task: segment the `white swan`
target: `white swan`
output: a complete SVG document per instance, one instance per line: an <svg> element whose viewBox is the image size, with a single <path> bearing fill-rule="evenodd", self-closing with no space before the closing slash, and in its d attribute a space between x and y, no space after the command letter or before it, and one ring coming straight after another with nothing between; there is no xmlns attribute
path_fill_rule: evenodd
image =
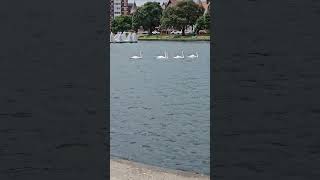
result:
<svg viewBox="0 0 320 180"><path fill-rule="evenodd" d="M156 59L168 59L168 55L166 51L164 52L165 56L155 56Z"/></svg>
<svg viewBox="0 0 320 180"><path fill-rule="evenodd" d="M191 58L198 58L198 52L196 52L196 55L192 54L186 57Z"/></svg>
<svg viewBox="0 0 320 180"><path fill-rule="evenodd" d="M178 55L172 58L179 59L184 59L184 54L182 50L182 56Z"/></svg>
<svg viewBox="0 0 320 180"><path fill-rule="evenodd" d="M129 58L131 59L142 59L143 57L142 56L142 52L140 50L140 56L133 56Z"/></svg>

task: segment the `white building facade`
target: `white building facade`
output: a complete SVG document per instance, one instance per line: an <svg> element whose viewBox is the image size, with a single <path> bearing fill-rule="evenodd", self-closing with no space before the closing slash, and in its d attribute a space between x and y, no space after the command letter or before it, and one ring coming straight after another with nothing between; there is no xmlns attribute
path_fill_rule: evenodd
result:
<svg viewBox="0 0 320 180"><path fill-rule="evenodd" d="M120 16L122 11L120 10L122 9L121 2L122 4L121 0L114 0L113 5L114 6L113 9L113 14L114 12L113 17L115 17Z"/></svg>

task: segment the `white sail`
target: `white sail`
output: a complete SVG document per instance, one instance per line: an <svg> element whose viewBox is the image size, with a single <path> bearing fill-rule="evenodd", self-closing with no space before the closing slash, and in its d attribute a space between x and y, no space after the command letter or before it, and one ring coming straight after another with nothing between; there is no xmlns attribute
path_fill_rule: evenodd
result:
<svg viewBox="0 0 320 180"><path fill-rule="evenodd" d="M121 41L119 42L124 42L126 39L127 38L125 33L124 31L121 35Z"/></svg>
<svg viewBox="0 0 320 180"><path fill-rule="evenodd" d="M131 32L129 32L126 39L127 42L132 42L132 37Z"/></svg>
<svg viewBox="0 0 320 180"><path fill-rule="evenodd" d="M113 38L113 42L116 42L117 36L117 34L115 34Z"/></svg>
<svg viewBox="0 0 320 180"><path fill-rule="evenodd" d="M115 42L122 42L121 35L123 34L120 32L118 32L115 37L114 40L115 38Z"/></svg>
<svg viewBox="0 0 320 180"><path fill-rule="evenodd" d="M110 43L116 43L129 42L127 43L137 42L137 35L138 34L134 33L129 32L126 36L126 32L122 33L123 32L118 32L115 34L111 32L110 35Z"/></svg>
<svg viewBox="0 0 320 180"><path fill-rule="evenodd" d="M137 42L137 36L135 32L132 34L132 42Z"/></svg>
<svg viewBox="0 0 320 180"><path fill-rule="evenodd" d="M114 42L114 35L111 31L110 36L110 42Z"/></svg>

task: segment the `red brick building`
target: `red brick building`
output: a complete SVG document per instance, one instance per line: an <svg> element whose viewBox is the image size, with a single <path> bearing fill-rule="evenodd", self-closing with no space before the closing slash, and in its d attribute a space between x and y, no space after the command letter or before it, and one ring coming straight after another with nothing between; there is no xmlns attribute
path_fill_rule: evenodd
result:
<svg viewBox="0 0 320 180"><path fill-rule="evenodd" d="M121 14L124 15L129 15L128 2L128 0L121 0Z"/></svg>

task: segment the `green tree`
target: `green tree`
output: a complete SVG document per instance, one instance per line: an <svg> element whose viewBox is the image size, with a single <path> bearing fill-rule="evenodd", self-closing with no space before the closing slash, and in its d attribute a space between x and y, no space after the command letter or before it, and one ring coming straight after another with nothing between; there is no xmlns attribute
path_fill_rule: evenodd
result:
<svg viewBox="0 0 320 180"><path fill-rule="evenodd" d="M184 37L185 33L185 29L186 29L188 25L193 26L201 15L203 15L204 11L203 7L201 7L192 0L183 0L178 2L176 6L167 8L163 13L162 20L161 18L161 23L162 27L174 27L174 28L182 30L182 34Z"/></svg>
<svg viewBox="0 0 320 180"><path fill-rule="evenodd" d="M210 16L209 14L205 14L205 15L199 17L196 22L196 26L195 30L198 34L200 30L210 30Z"/></svg>
<svg viewBox="0 0 320 180"><path fill-rule="evenodd" d="M148 30L150 35L152 34L152 32L155 28L156 27L160 25L160 21L162 13L162 9L159 3L155 2L148 2L143 5L144 6L139 7L133 16L133 23L134 29L138 29L141 25L143 28Z"/></svg>
<svg viewBox="0 0 320 180"><path fill-rule="evenodd" d="M122 32L130 30L132 27L132 23L131 16L121 16L123 15L119 16L115 17L115 18L112 22L111 27L111 31L115 33L120 32Z"/></svg>
<svg viewBox="0 0 320 180"><path fill-rule="evenodd" d="M135 32L139 31L138 30L141 26L140 20L138 18L137 13L136 11L132 16L132 27ZM141 8L142 7L138 7L137 11Z"/></svg>
<svg viewBox="0 0 320 180"><path fill-rule="evenodd" d="M198 3L197 5L193 0L184 0L177 3L178 12L178 15L181 17L185 17L186 19L186 25L183 27L182 32L183 36L184 34L184 32L187 26L188 25L193 26L196 22L198 18L202 15L203 15L204 11L203 7L199 7Z"/></svg>
<svg viewBox="0 0 320 180"><path fill-rule="evenodd" d="M187 23L187 19L184 17L182 17L178 16L178 11L176 7L168 7L163 13L162 17L160 23L161 21L161 28L173 28L181 30Z"/></svg>

